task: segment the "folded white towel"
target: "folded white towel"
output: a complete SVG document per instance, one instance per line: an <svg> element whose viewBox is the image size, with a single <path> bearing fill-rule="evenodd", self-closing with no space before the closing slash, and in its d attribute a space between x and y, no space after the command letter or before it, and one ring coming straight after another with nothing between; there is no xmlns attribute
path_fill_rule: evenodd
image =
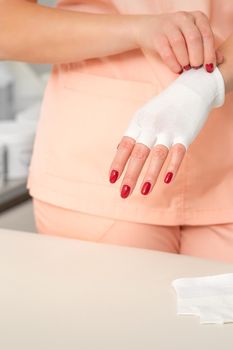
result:
<svg viewBox="0 0 233 350"><path fill-rule="evenodd" d="M175 279L172 283L177 295L177 315L195 315L200 317L200 324L211 323L217 323L221 324L229 322L233 322L233 273L226 274L189 278L183 278Z"/></svg>

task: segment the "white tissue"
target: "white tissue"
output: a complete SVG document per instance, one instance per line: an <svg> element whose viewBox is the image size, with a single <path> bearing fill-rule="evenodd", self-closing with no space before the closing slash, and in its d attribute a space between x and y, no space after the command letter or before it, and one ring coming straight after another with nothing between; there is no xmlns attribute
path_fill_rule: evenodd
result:
<svg viewBox="0 0 233 350"><path fill-rule="evenodd" d="M180 278L171 282L176 292L177 296L177 315L195 315L200 317L200 324L213 323L223 324L224 323L233 322L233 273L226 274L189 278Z"/></svg>

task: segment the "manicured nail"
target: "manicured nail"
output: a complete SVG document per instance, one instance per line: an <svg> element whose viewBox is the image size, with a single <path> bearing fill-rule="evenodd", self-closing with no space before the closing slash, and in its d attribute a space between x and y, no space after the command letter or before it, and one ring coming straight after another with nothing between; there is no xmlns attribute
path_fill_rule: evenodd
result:
<svg viewBox="0 0 233 350"><path fill-rule="evenodd" d="M212 73L214 69L214 67L213 63L209 63L211 64L207 64L205 65L206 69L207 72Z"/></svg>
<svg viewBox="0 0 233 350"><path fill-rule="evenodd" d="M126 185L124 185L121 192L121 197L123 198L127 198L130 192L130 186Z"/></svg>
<svg viewBox="0 0 233 350"><path fill-rule="evenodd" d="M149 182L145 182L142 188L141 192L143 195L147 195L149 192L151 187L151 183Z"/></svg>
<svg viewBox="0 0 233 350"><path fill-rule="evenodd" d="M201 65L199 66L192 66L193 69L199 69L203 66Z"/></svg>
<svg viewBox="0 0 233 350"><path fill-rule="evenodd" d="M183 69L181 69L178 73L178 74L182 74L183 73Z"/></svg>
<svg viewBox="0 0 233 350"><path fill-rule="evenodd" d="M118 171L114 170L112 170L110 176L109 180L111 183L115 183L117 179L119 174Z"/></svg>
<svg viewBox="0 0 233 350"><path fill-rule="evenodd" d="M185 70L190 70L191 68L190 64L187 65L182 68Z"/></svg>
<svg viewBox="0 0 233 350"><path fill-rule="evenodd" d="M168 172L164 180L164 182L168 184L169 183L171 182L173 175L173 173L172 172Z"/></svg>

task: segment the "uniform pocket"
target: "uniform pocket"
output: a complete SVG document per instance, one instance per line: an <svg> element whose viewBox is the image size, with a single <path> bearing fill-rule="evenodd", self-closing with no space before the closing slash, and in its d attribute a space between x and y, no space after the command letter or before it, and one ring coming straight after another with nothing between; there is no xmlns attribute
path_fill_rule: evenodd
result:
<svg viewBox="0 0 233 350"><path fill-rule="evenodd" d="M47 172L52 175L60 177L69 180L79 181L103 184L107 184L108 171L116 150L116 148L134 112L139 108L158 91L158 87L151 83L142 82L118 79L84 73L80 73L77 69L65 69L63 64L63 67L59 73L59 83L55 88L53 101L49 101L54 111L48 116L50 119L50 129L54 125L53 130L44 131L44 135L51 136L47 141L49 145L49 150L47 160Z"/></svg>

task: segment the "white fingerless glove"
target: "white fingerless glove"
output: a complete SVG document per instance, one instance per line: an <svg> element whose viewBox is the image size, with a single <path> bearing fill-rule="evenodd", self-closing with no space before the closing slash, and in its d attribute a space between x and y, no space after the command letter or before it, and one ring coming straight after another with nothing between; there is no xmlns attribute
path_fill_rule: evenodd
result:
<svg viewBox="0 0 233 350"><path fill-rule="evenodd" d="M217 67L216 67L213 73L209 73L203 68L196 70L185 71L163 91L158 95L151 99L138 110L134 114L123 136L129 136L136 140L137 143L142 143L151 148L158 144L162 144L170 148L173 144L180 143L184 145L187 150L190 145L206 122L209 113L213 108L223 106L225 99L225 85L222 75Z"/></svg>

